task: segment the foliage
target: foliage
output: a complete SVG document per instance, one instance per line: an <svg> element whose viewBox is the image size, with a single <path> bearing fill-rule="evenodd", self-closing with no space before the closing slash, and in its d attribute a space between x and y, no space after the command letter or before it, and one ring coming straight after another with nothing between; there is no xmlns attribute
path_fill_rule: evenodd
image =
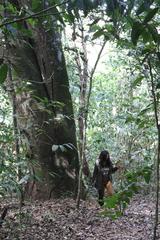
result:
<svg viewBox="0 0 160 240"><path fill-rule="evenodd" d="M22 189L22 182L23 181L19 182L18 177L18 169L19 167L23 168L23 172L25 175L26 169L26 164L24 160L24 154L22 153L20 157L20 162L17 162L17 157L15 151L15 145L13 128L12 123L12 115L11 106L8 97L5 96L4 93L3 89L1 87L0 92L1 107L0 116L1 121L0 138L0 147L1 151L0 158L0 179L1 183L0 190L0 196L8 195L9 194L12 196L13 193L17 193L20 197Z"/></svg>
<svg viewBox="0 0 160 240"><path fill-rule="evenodd" d="M6 64L3 64L0 69L0 84L1 84L6 80L8 67Z"/></svg>

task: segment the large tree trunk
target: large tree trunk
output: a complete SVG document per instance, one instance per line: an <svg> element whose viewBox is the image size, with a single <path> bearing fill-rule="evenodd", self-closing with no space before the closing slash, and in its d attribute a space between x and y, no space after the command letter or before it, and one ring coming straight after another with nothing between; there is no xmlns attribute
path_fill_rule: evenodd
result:
<svg viewBox="0 0 160 240"><path fill-rule="evenodd" d="M67 192L72 193L76 191L78 170L79 168L75 130L75 125L73 115L73 110L71 96L69 90L69 85L64 56L62 49L60 35L54 18L54 25L47 32L40 20L35 29L23 22L23 26L27 29L31 29L33 34L32 38L22 37L20 33L16 32L16 38L12 39L12 43L9 44L8 53L11 63L15 72L14 77L15 83L15 87L17 94L17 107L18 125L23 138L27 139L27 155L28 161L31 171L35 178L28 183L26 190L28 195L34 198L45 199L51 197L57 197ZM62 147L57 149L58 145ZM38 176L39 180L35 180Z"/></svg>

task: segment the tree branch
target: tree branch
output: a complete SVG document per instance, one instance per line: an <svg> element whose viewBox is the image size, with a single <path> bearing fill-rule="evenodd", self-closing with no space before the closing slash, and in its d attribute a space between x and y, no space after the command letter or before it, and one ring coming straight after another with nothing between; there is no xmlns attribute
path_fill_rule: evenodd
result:
<svg viewBox="0 0 160 240"><path fill-rule="evenodd" d="M87 112L88 112L89 104L89 102L91 94L93 79L93 77L95 72L100 58L103 50L105 46L106 42L107 41L104 41L101 48L99 52L95 63L93 68L91 72L90 78L89 81L90 79L89 84L89 88L87 100L86 107Z"/></svg>
<svg viewBox="0 0 160 240"><path fill-rule="evenodd" d="M64 1L63 3L57 4L53 6L51 6L36 13L32 14L31 15L20 18L15 19L10 21L5 22L1 24L0 23L0 28L2 28L2 27L7 25L10 24L23 21L27 20L31 18L33 18L40 17L38 16L53 9L64 4L68 3L70 1Z"/></svg>

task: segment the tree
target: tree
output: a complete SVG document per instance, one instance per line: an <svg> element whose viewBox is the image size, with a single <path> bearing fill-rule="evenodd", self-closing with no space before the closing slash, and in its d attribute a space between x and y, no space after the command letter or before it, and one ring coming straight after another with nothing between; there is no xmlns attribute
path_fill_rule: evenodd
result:
<svg viewBox="0 0 160 240"><path fill-rule="evenodd" d="M52 15L45 16L45 14L36 19L25 20L4 26L2 39L5 39L4 50L4 63L11 63L11 74L12 78L8 78L6 85L7 90L16 92L16 109L17 121L19 132L26 145L26 156L31 174L31 180L26 188L27 194L35 198L40 198L44 199L54 196L58 196L69 191L73 193L75 191L79 167L78 160L77 149L73 111L71 96L69 90L69 85L64 56L62 51L60 27L55 14L59 15L56 4L52 9ZM5 1L1 4L2 14L9 20L12 14L18 14L24 16L27 11L35 12L48 7L40 1L29 1L29 3L24 1Z"/></svg>

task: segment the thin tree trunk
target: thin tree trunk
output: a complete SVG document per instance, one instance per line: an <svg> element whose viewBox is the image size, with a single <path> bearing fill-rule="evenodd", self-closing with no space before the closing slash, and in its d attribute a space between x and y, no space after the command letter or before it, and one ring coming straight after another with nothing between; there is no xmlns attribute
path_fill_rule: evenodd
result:
<svg viewBox="0 0 160 240"><path fill-rule="evenodd" d="M88 165L86 162L85 150L86 144L85 133L86 125L85 127L86 103L87 84L88 76L88 63L86 47L84 41L84 31L82 22L80 23L81 35L81 41L83 52L83 61L81 66L81 63L80 56L78 52L75 53L77 53L76 57L76 61L78 69L80 81L80 88L79 107L78 127L79 133L79 140L78 138L79 144L79 153L80 165L79 176L78 185L77 204L77 208L79 208L80 200L82 192L82 174L84 171L85 175L88 175L89 174L89 170ZM84 167L84 162L85 164L86 170Z"/></svg>
<svg viewBox="0 0 160 240"><path fill-rule="evenodd" d="M83 58L82 55L81 57L78 50L75 42L75 52L76 56L75 58L77 66L80 82L80 87L79 108L79 117L78 121L79 139L79 155L80 163L79 182L78 187L77 204L77 208L79 208L81 192L82 178L83 174L90 179L91 178L91 174L89 168L88 163L86 159L86 154L85 154L87 142L86 140L87 118L88 114L90 97L92 88L92 83L93 77L97 67L99 61L103 50L105 46L105 41L103 44L98 55L93 68L90 75L89 76L88 69L88 59L86 42L84 34L83 23L81 19L79 24L80 24L79 28L81 32L80 36L81 40L82 50L81 54L83 54ZM76 31L74 28L74 32Z"/></svg>
<svg viewBox="0 0 160 240"><path fill-rule="evenodd" d="M17 117L17 108L16 103L17 105L16 98L15 88L14 85L12 75L11 65L9 61L8 62L8 79L11 90L12 101L13 117L13 126L14 132L15 146L16 158L16 162L19 163L20 161L20 153L19 136L20 135L19 131ZM24 202L24 194L23 190L21 186L19 186L20 196L19 201L20 199L20 207L23 206ZM22 177L22 173L21 166L18 166L18 181L20 181Z"/></svg>
<svg viewBox="0 0 160 240"><path fill-rule="evenodd" d="M13 124L14 132L15 146L15 150L17 159L17 163L20 162L20 154L19 137L19 132L17 118L17 114L16 97L15 89L14 85L12 75L11 65L9 61L8 63L8 78L11 90L12 99L12 103L13 113L12 112L13 118ZM18 181L19 179L19 182L22 177L22 173L21 168L22 167L18 166Z"/></svg>
<svg viewBox="0 0 160 240"><path fill-rule="evenodd" d="M148 61L150 77L151 79L151 90L153 99L154 111L156 124L157 130L158 139L157 140L157 149L158 153L157 156L156 173L156 201L155 218L154 231L153 240L159 239L157 237L157 230L159 219L159 196L160 184L159 186L160 176L159 172L160 168L160 128L158 116L158 105L157 107L158 102L156 96L154 82L154 77L152 72L152 68L151 64L150 59Z"/></svg>
<svg viewBox="0 0 160 240"><path fill-rule="evenodd" d="M78 71L78 73L80 81L80 86L79 107L79 111L78 126L79 144L80 158L81 158L83 162L82 167L82 173L88 178L92 177L91 176L88 163L86 159L86 154L85 154L87 142L86 138L87 120L89 108L89 104L92 87L93 77L95 72L102 53L105 46L106 42L104 41L100 50L97 56L97 58L90 74L89 75L88 59L87 48L87 44L85 39L84 32L83 20L81 18L78 23L74 25L73 34L74 47L75 59ZM76 42L77 38L76 31L77 24L80 32L81 33L77 35L80 39L81 43L81 48L79 52ZM82 152L82 144L84 149Z"/></svg>

